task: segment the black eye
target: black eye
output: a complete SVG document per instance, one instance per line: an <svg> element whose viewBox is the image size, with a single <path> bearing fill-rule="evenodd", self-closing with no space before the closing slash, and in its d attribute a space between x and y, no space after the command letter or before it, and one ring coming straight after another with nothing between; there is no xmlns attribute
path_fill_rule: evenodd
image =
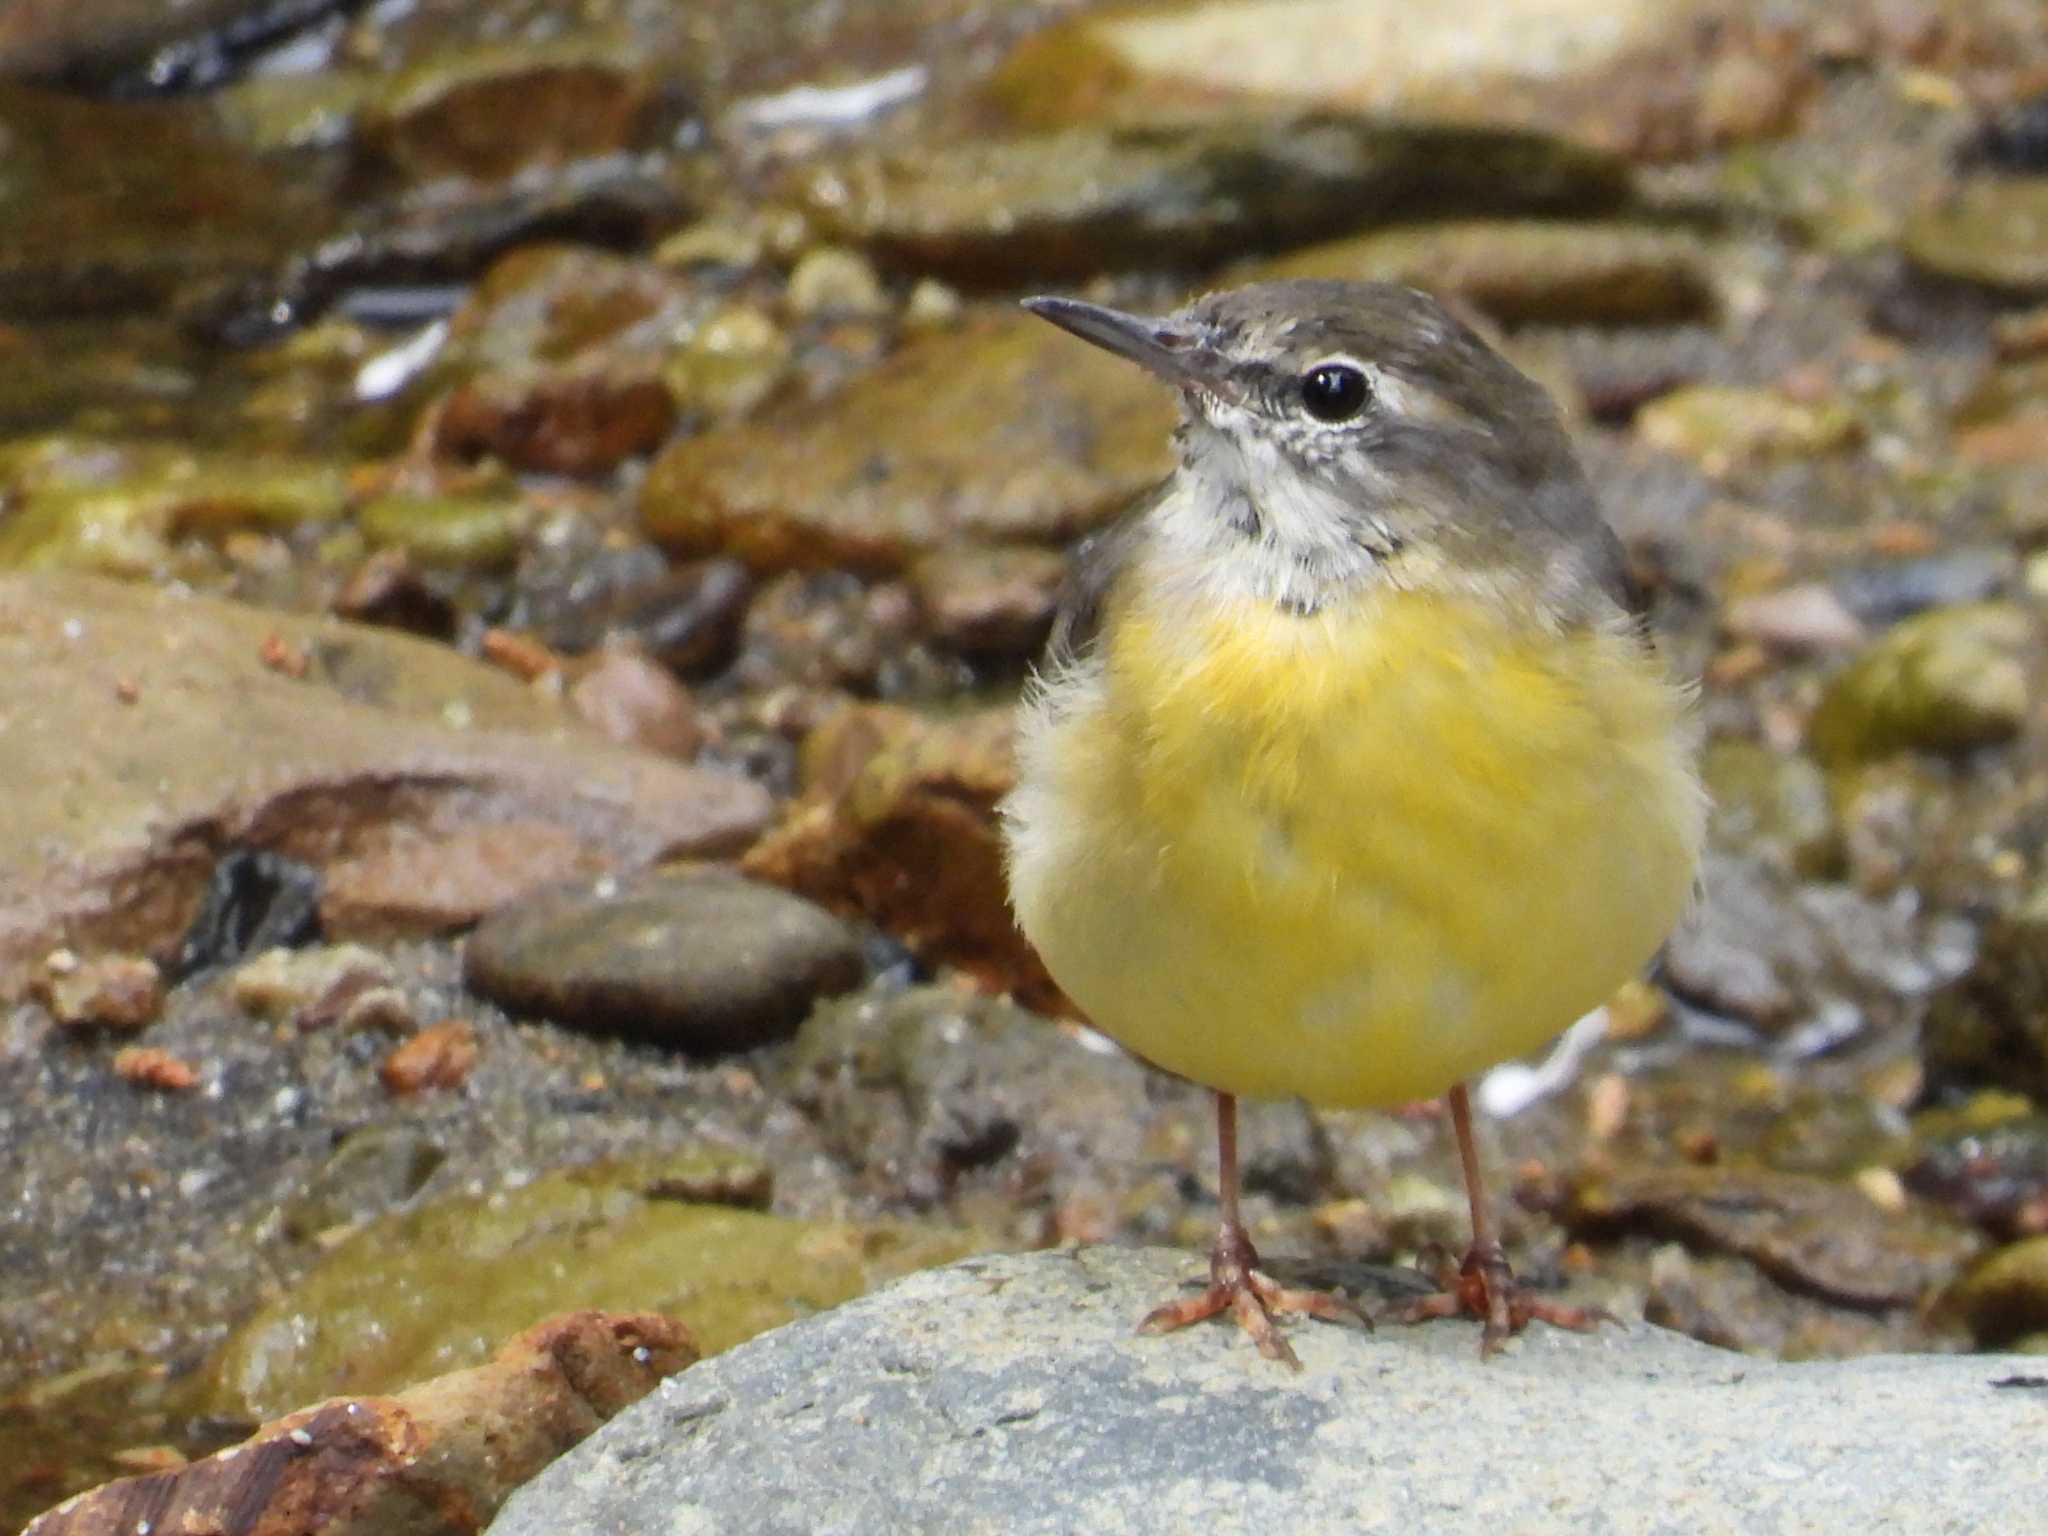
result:
<svg viewBox="0 0 2048 1536"><path fill-rule="evenodd" d="M1371 398L1371 388L1365 374L1357 368L1341 364L1322 364L1308 371L1300 380L1303 405L1311 415L1324 422L1335 423L1351 419L1364 410Z"/></svg>

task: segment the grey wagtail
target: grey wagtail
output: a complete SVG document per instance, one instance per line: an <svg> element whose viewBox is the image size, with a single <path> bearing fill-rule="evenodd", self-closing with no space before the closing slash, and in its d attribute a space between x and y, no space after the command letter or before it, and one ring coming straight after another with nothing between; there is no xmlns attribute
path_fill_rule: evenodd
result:
<svg viewBox="0 0 2048 1536"><path fill-rule="evenodd" d="M1060 297L1026 300L1031 312L1150 371L1180 391L1179 468L1150 500L1080 551L1051 649L1021 712L1018 785L1003 806L1013 909L1056 980L1098 1027L1146 1060L1216 1092L1222 1214L1204 1294L1157 1308L1140 1326L1164 1332L1228 1310L1268 1357L1295 1361L1273 1315L1364 1316L1344 1297L1282 1288L1263 1273L1238 1211L1236 1098L1298 1097L1318 1106L1387 1106L1447 1094L1471 1209L1471 1250L1403 1320L1475 1313L1488 1354L1533 1318L1585 1329L1600 1315L1536 1299L1518 1288L1495 1232L1474 1148L1467 1081L1489 1066L1547 1043L1647 963L1689 900L1704 826L1689 692L1671 681L1632 609L1623 560L1548 395L1427 295L1380 283L1288 282L1244 286L1153 319Z"/></svg>

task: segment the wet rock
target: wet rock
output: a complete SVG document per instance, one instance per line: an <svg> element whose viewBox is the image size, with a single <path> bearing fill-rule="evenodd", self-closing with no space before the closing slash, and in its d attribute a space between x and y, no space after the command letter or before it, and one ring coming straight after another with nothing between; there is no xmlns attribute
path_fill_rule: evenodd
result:
<svg viewBox="0 0 2048 1536"><path fill-rule="evenodd" d="M1171 467L1172 397L1135 370L1024 315L997 315L909 343L878 370L823 402L792 401L741 425L675 443L655 461L640 498L641 518L649 533L682 554L730 554L758 570L834 567L896 572L922 553L962 540L1058 541L1100 523Z"/></svg>
<svg viewBox="0 0 2048 1536"><path fill-rule="evenodd" d="M1948 550L1926 556L1837 570L1829 583L1847 608L1863 623L1884 627L1929 610L1981 602L1997 597L2013 582L2019 568L2011 550L1989 546Z"/></svg>
<svg viewBox="0 0 2048 1536"><path fill-rule="evenodd" d="M2038 1102L2048 1103L2048 884L2011 912L1994 918L1985 927L1973 968L1931 999L1922 1028L1922 1052L1931 1083L1942 1086L1982 1084L2028 1094Z"/></svg>
<svg viewBox="0 0 2048 1536"><path fill-rule="evenodd" d="M1823 763L1837 766L1908 750L1958 753L2012 739L2025 723L2029 699L2029 658L2035 646L2035 624L2026 609L2007 603L1984 603L1933 611L1902 623L1874 642L1830 682L1808 726L1808 746Z"/></svg>
<svg viewBox="0 0 2048 1536"><path fill-rule="evenodd" d="M146 1028L161 1011L164 994L162 974L154 962L144 957L112 955L83 960L68 951L59 951L47 958L37 991L58 1024L72 1030L133 1034Z"/></svg>
<svg viewBox="0 0 2048 1536"><path fill-rule="evenodd" d="M390 548L374 552L357 567L336 597L332 608L338 617L361 623L387 627L435 639L446 639L455 632L456 607L418 570L402 548Z"/></svg>
<svg viewBox="0 0 2048 1536"><path fill-rule="evenodd" d="M1061 996L1010 917L995 807L1014 781L1008 712L995 711L939 722L897 708L849 709L811 735L804 748L807 793L742 862L747 872L885 929L929 965L955 967L992 991L1010 991L1028 1006L1058 1005Z"/></svg>
<svg viewBox="0 0 2048 1536"><path fill-rule="evenodd" d="M368 1126L346 1135L301 1190L279 1211L285 1233L295 1241L309 1241L359 1224L401 1205L416 1195L446 1158L445 1149L433 1134L415 1124Z"/></svg>
<svg viewBox="0 0 2048 1536"><path fill-rule="evenodd" d="M496 914L472 935L466 951L466 978L475 991L509 1009L576 1027L665 1043L687 1052L712 1053L747 1049L793 1033L816 999L855 987L866 972L858 935L831 914L781 891L727 874L687 873L657 875L620 887L581 887L546 893Z"/></svg>
<svg viewBox="0 0 2048 1536"><path fill-rule="evenodd" d="M1998 1250L1960 1279L1943 1300L1944 1307L1963 1318L1982 1347L1999 1348L2048 1329L2048 1237L2035 1237Z"/></svg>
<svg viewBox="0 0 2048 1536"><path fill-rule="evenodd" d="M0 480L13 504L0 532L0 569L80 570L117 575L149 575L169 565L175 543L191 537L221 537L238 530L281 531L339 519L348 503L345 473L338 465L257 455L199 451L162 445L56 437L22 440L0 449Z"/></svg>
<svg viewBox="0 0 2048 1536"><path fill-rule="evenodd" d="M1146 1069L1131 1057L1089 1048L1068 1029L1004 1000L963 993L953 986L927 986L904 991L875 989L820 1006L805 1022L790 1052L783 1082L838 1155L879 1185L907 1188L914 1201L937 1202L981 1170L1044 1169L1054 1185L1071 1185L1080 1148L1099 1167L1135 1167L1143 1161L1140 1107L1147 1101Z"/></svg>
<svg viewBox="0 0 2048 1536"><path fill-rule="evenodd" d="M422 1030L393 1049L379 1067L379 1079L393 1097L406 1097L426 1092L459 1089L476 1067L482 1050L475 1026L466 1020L448 1019Z"/></svg>
<svg viewBox="0 0 2048 1536"><path fill-rule="evenodd" d="M1903 1171L1905 1186L1915 1193L2006 1239L2048 1233L2048 1115L2033 1111L2025 1098L1995 1090L1983 1093L1959 1108L1929 1111L1917 1116L1913 1124L1920 1152Z"/></svg>
<svg viewBox="0 0 2048 1536"><path fill-rule="evenodd" d="M1579 0L1513 0L1490 7L1483 30L1458 14L1386 0L1321 0L1276 5L1269 0L1184 0L1164 6L1114 8L1073 18L1025 40L996 75L992 92L1013 115L1040 125L1078 120L1167 121L1259 104L1346 108L1406 119L1546 128L1638 155L1690 155L1715 142L1785 131L1813 82L1797 38L1721 16L1717 26L1700 25L1707 8L1686 0L1634 0L1618 7Z"/></svg>
<svg viewBox="0 0 2048 1536"><path fill-rule="evenodd" d="M1680 1525L1880 1530L1903 1510L1941 1508L1963 1524L2023 1528L2037 1505L2033 1481L1999 1455L2038 1409L1987 1384L2028 1368L2026 1359L1899 1357L1793 1365L1733 1356L1649 1326L1579 1334L1531 1329L1507 1360L1481 1365L1469 1325L1361 1330L1301 1323L1287 1330L1306 1367L1298 1376L1261 1361L1228 1323L1202 1325L1164 1339L1135 1335L1131 1320L1187 1285L1195 1254L1091 1248L957 1264L758 1340L674 1379L513 1496L491 1529L498 1536L593 1530L622 1533L821 1528L834 1520L859 1531L996 1530L1027 1536L1082 1530L1281 1529L1313 1536L1381 1527L1469 1533L1506 1529L1542 1536L1640 1524L1644 1510ZM1599 1455L1527 1456L1531 1425L1596 1422Z"/></svg>
<svg viewBox="0 0 2048 1536"><path fill-rule="evenodd" d="M1603 155L1531 134L1388 122L1335 114L1135 128L1091 128L893 151L866 151L799 171L788 194L814 225L834 241L862 247L882 268L974 286L1007 286L1026 279L1074 281L1104 271L1156 266L1182 269L1427 214L1600 211L1626 196L1626 169Z"/></svg>
<svg viewBox="0 0 2048 1536"><path fill-rule="evenodd" d="M748 611L735 660L723 682L759 693L791 687L892 698L947 691L961 681L919 644L919 614L908 584L898 581L868 582L844 572L788 572L764 583ZM779 707L773 712L777 730L802 732L806 716ZM810 724L819 718L815 710L806 713Z"/></svg>
<svg viewBox="0 0 2048 1536"><path fill-rule="evenodd" d="M539 816L513 820L446 827L424 840L408 822L362 829L349 849L330 863L321 903L322 925L330 934L370 941L384 941L459 930L532 892L565 881L596 878L613 863L578 830Z"/></svg>
<svg viewBox="0 0 2048 1536"><path fill-rule="evenodd" d="M7 146L7 176L0 183L0 312L33 316L163 309L181 296L260 274L324 230L331 220L314 187L262 162L221 134L203 104L186 102L108 104L10 85L0 85L0 138Z"/></svg>
<svg viewBox="0 0 2048 1536"><path fill-rule="evenodd" d="M1609 222L1475 220L1425 224L1379 232L1299 250L1243 272L1245 279L1308 278L1391 282L1424 288L1445 299L1469 304L1506 324L1650 324L1702 319L1715 310L1715 291L1706 253L1697 238L1679 231Z"/></svg>
<svg viewBox="0 0 2048 1536"><path fill-rule="evenodd" d="M734 303L712 313L663 366L662 381L683 408L707 413L714 419L742 416L764 402L789 373L793 347L788 337L762 309L745 303Z"/></svg>
<svg viewBox="0 0 2048 1536"><path fill-rule="evenodd" d="M764 821L769 803L752 785L611 747L574 724L561 708L487 666L388 632L77 577L0 578L0 776L9 786L9 814L0 820L0 865L30 872L0 902L0 996L19 997L35 964L54 947L161 955L188 926L223 845L304 858L328 878L327 928L345 938L352 924L387 916L397 926L433 891L443 850L495 877L469 891L496 904L570 872L633 867L663 856L731 850ZM489 865L476 845L545 834L567 853L530 870L509 857ZM386 908L340 898L359 859L394 871ZM307 661L300 677L265 664L273 638ZM137 685L125 704L111 684L125 674Z"/></svg>
<svg viewBox="0 0 2048 1536"><path fill-rule="evenodd" d="M1822 583L1804 583L1737 598L1727 605L1722 624L1732 639L1753 642L1793 654L1812 654L1853 650L1868 639L1868 629L1835 591Z"/></svg>
<svg viewBox="0 0 2048 1536"><path fill-rule="evenodd" d="M32 1523L35 1536L129 1536L140 1528L164 1531L234 1530L247 1536L298 1536L316 1529L326 1536L465 1536L489 1519L509 1492L669 1375L693 1363L700 1353L688 1329L663 1316L585 1310L552 1318L511 1339L489 1363L421 1382L395 1395L331 1401L300 1409L262 1427L247 1441L186 1467L113 1483L71 1501Z"/></svg>
<svg viewBox="0 0 2048 1536"><path fill-rule="evenodd" d="M681 1321L707 1355L792 1317L852 1298L881 1280L965 1254L974 1246L966 1234L899 1224L806 1223L723 1206L686 1203L663 1190L701 1185L705 1166L720 1154L628 1165L604 1164L545 1175L529 1184L484 1196L456 1196L373 1222L337 1246L293 1290L238 1327L207 1365L207 1407L229 1420L252 1420L331 1394L377 1392L486 1359L507 1339L564 1304L660 1314Z"/></svg>
<svg viewBox="0 0 2048 1536"><path fill-rule="evenodd" d="M1715 738L1702 757L1702 774L1710 794L1716 844L1772 859L1782 868L1808 879L1825 878L1839 867L1842 854L1841 837L1825 777L1810 759L1735 737Z"/></svg>
<svg viewBox="0 0 2048 1536"><path fill-rule="evenodd" d="M570 688L568 698L571 710L610 740L663 755L687 760L695 755L706 735L693 697L671 673L644 656L621 646L606 647Z"/></svg>
<svg viewBox="0 0 2048 1536"><path fill-rule="evenodd" d="M1758 460L1825 455L1849 445L1858 434L1855 420L1845 407L1831 402L1811 403L1774 390L1715 385L1690 385L1646 404L1636 417L1638 434L1650 445L1693 462L1716 477Z"/></svg>
<svg viewBox="0 0 2048 1536"><path fill-rule="evenodd" d="M1785 1286L1847 1306L1872 1310L1915 1305L1948 1283L1980 1246L1973 1232L1945 1215L1917 1205L1900 1212L1885 1211L1852 1182L1731 1166L1654 1168L1583 1172L1574 1182L1561 1218L1576 1235L1591 1236L1640 1231L1743 1257Z"/></svg>
<svg viewBox="0 0 2048 1536"><path fill-rule="evenodd" d="M653 359L598 360L564 368L486 374L458 386L445 397L434 420L433 439L436 451L465 461L491 456L522 470L585 477L607 471L628 459L651 452L665 440L677 421L676 404Z"/></svg>
<svg viewBox="0 0 2048 1536"><path fill-rule="evenodd" d="M131 1046L115 1051L111 1065L116 1076L138 1088L162 1093L186 1093L198 1087L202 1078L199 1070L188 1061L160 1048Z"/></svg>
<svg viewBox="0 0 2048 1536"><path fill-rule="evenodd" d="M666 114L663 89L628 48L587 36L537 43L518 41L474 44L448 54L421 59L396 76L363 110L359 148L378 163L409 181L428 182L447 176L500 181L529 166L554 164L651 147Z"/></svg>
<svg viewBox="0 0 2048 1536"><path fill-rule="evenodd" d="M549 635L556 648L578 654L608 642L629 646L685 677L713 671L728 659L754 593L754 581L744 564L731 559L712 559L665 571L651 581L633 581L586 604L577 604L550 622Z"/></svg>
<svg viewBox="0 0 2048 1536"><path fill-rule="evenodd" d="M2048 294L2048 178L1978 177L1957 183L1942 201L1908 217L1900 244L1908 260L1925 274L2017 295Z"/></svg>
<svg viewBox="0 0 2048 1536"><path fill-rule="evenodd" d="M317 941L320 932L319 907L322 894L321 872L309 865L269 850L242 847L227 849L210 871L196 914L180 940L170 971L180 981L253 952L288 948Z"/></svg>
<svg viewBox="0 0 2048 1536"><path fill-rule="evenodd" d="M514 561L533 518L532 508L514 497L421 495L395 493L373 497L357 509L354 524L373 548L401 550L410 561L429 569L480 570L501 569Z"/></svg>
<svg viewBox="0 0 2048 1536"><path fill-rule="evenodd" d="M825 246L807 253L791 272L784 300L791 315L802 316L874 317L888 312L888 299L872 266L857 252Z"/></svg>
<svg viewBox="0 0 2048 1536"><path fill-rule="evenodd" d="M1011 659L1037 655L1049 634L1067 567L1066 557L1054 551L1024 547L942 549L920 559L909 572L931 640L947 650L973 657Z"/></svg>
<svg viewBox="0 0 2048 1536"><path fill-rule="evenodd" d="M195 88L211 85L227 72L238 55L339 9L346 0L197 0L167 4L162 0L10 0L0 7L0 74L111 88L127 94L178 87Z"/></svg>

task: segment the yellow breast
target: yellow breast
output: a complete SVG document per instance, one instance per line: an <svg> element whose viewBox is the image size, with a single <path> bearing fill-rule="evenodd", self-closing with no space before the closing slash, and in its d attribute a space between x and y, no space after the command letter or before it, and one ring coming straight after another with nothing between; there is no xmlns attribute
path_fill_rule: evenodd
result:
<svg viewBox="0 0 2048 1536"><path fill-rule="evenodd" d="M1021 737L1022 786L1009 804L1013 893L1019 920L1056 977L1099 1027L1155 1063L1223 1091L1339 1105L1390 1104L1432 1095L1500 1060L1537 1048L1647 962L1688 900L1703 825L1684 698L1633 636L1592 628L1559 633L1513 622L1495 605L1439 594L1383 592L1304 619L1259 604L1195 606L1135 599L1120 612L1100 662L1049 692L1029 715Z"/></svg>

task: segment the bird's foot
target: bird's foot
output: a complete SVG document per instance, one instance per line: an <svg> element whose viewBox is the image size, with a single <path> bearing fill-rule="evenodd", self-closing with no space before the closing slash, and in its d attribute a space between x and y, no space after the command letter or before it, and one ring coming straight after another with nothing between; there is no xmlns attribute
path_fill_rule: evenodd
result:
<svg viewBox="0 0 2048 1536"><path fill-rule="evenodd" d="M1434 1274L1440 1291L1382 1314L1404 1324L1465 1315L1482 1319L1481 1357L1493 1355L1533 1320L1581 1332L1591 1332L1602 1322L1619 1324L1619 1320L1602 1308L1581 1308L1547 1300L1528 1293L1516 1279L1498 1242L1470 1249L1461 1263L1453 1265L1446 1254Z"/></svg>
<svg viewBox="0 0 2048 1536"><path fill-rule="evenodd" d="M1340 1294L1283 1287L1258 1269L1258 1256L1243 1228L1229 1224L1220 1230L1210 1258L1210 1284L1201 1294L1156 1308L1139 1323L1140 1333L1166 1333L1228 1311L1265 1356L1300 1370L1300 1362L1276 1326L1275 1313L1295 1313L1330 1321L1355 1321L1370 1329L1373 1321L1358 1305Z"/></svg>

